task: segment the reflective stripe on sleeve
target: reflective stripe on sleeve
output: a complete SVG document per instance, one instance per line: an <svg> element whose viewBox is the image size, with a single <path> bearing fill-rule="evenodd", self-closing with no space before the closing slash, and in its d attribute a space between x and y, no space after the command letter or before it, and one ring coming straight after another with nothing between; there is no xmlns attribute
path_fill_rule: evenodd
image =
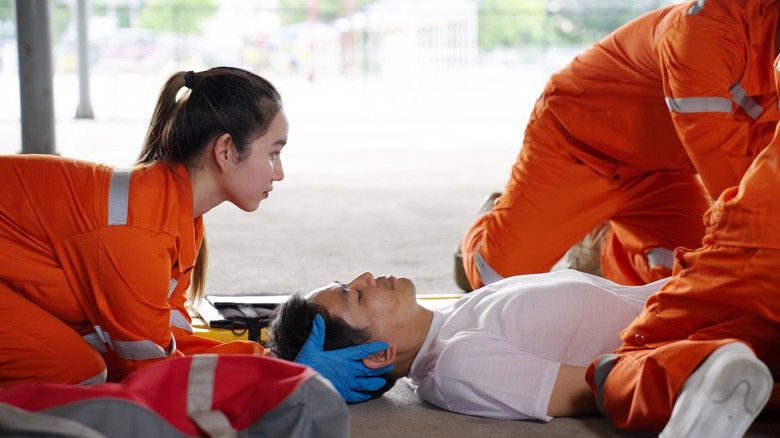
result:
<svg viewBox="0 0 780 438"><path fill-rule="evenodd" d="M765 109L755 101L752 97L748 96L744 88L738 82L729 90L732 96L731 100L719 97L703 97L665 98L666 103L669 110L685 114L706 112L733 113L732 106L732 101L748 114L754 120L759 118Z"/></svg>
<svg viewBox="0 0 780 438"><path fill-rule="evenodd" d="M695 15L701 12L706 2L706 0L698 0L686 11L685 15Z"/></svg>
<svg viewBox="0 0 780 438"><path fill-rule="evenodd" d="M161 358L169 356L172 352L176 350L176 342L175 338L171 333L171 345L168 351L164 349L150 340L132 341L119 341L111 339L109 332L103 330L97 325L93 327L97 332L83 336L83 339L89 343L94 349L100 353L105 353L109 348L116 351L121 358L131 360L139 360ZM184 317L179 314L182 319Z"/></svg>
<svg viewBox="0 0 780 438"><path fill-rule="evenodd" d="M109 192L108 205L108 225L125 225L127 221L129 197L129 184L132 171L129 169L114 169L111 179Z"/></svg>
<svg viewBox="0 0 780 438"><path fill-rule="evenodd" d="M153 342L148 340L136 341L116 341L115 339L114 344L118 355L124 359L131 360L143 360L148 359L163 358L168 356L170 352L166 352L163 348ZM172 346L171 351L175 351L175 338L171 337Z"/></svg>
<svg viewBox="0 0 780 438"><path fill-rule="evenodd" d="M732 100L749 115L755 120L764 112L764 108L759 105L754 99L749 96L741 85L737 82L730 90L732 96Z"/></svg>
<svg viewBox="0 0 780 438"><path fill-rule="evenodd" d="M193 329L183 314L177 310L171 310L170 321L170 325L187 331L193 334Z"/></svg>
<svg viewBox="0 0 780 438"><path fill-rule="evenodd" d="M731 102L728 98L712 97L699 97L677 98L670 98L664 98L670 111L681 113L717 112L724 113L732 113L732 107Z"/></svg>

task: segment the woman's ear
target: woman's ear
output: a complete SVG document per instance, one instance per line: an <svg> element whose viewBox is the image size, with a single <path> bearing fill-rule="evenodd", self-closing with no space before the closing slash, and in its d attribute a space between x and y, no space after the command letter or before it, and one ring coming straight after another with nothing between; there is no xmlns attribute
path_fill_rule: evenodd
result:
<svg viewBox="0 0 780 438"><path fill-rule="evenodd" d="M225 133L215 139L213 145L213 158L218 168L225 170L229 168L232 163L232 158L234 151L234 147L232 139L229 133Z"/></svg>
<svg viewBox="0 0 780 438"><path fill-rule="evenodd" d="M391 345L390 347L386 349L368 356L362 360L363 364L370 369L375 369L382 368L393 363L394 359L395 361L397 351L395 346Z"/></svg>

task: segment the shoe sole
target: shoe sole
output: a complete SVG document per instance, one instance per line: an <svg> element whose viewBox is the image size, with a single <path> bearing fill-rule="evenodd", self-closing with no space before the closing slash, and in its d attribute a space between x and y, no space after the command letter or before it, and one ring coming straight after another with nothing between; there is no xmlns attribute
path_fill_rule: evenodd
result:
<svg viewBox="0 0 780 438"><path fill-rule="evenodd" d="M773 387L773 380L768 369L744 344L738 343L737 348L742 347L752 356L727 357L717 357L709 367L701 380L684 391L693 391L687 399L681 399L676 403L670 420L658 438L676 438L680 437L691 438L742 437L768 401Z"/></svg>

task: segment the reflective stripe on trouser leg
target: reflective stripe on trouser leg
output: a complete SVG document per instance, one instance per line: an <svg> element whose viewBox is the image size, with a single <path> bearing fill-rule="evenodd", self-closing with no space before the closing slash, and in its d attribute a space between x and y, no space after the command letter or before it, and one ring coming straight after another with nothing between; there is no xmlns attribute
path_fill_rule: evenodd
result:
<svg viewBox="0 0 780 438"><path fill-rule="evenodd" d="M480 252L481 244L477 246L475 257L475 264L481 280L484 285L488 285L504 279L504 277L495 272L495 270L485 261Z"/></svg>
<svg viewBox="0 0 780 438"><path fill-rule="evenodd" d="M646 256L648 265L651 269L659 266L663 266L668 269L673 269L674 265L674 258L673 251L663 247L657 247L648 251Z"/></svg>
<svg viewBox="0 0 780 438"><path fill-rule="evenodd" d="M594 366L594 380L595 386L598 392L596 399L597 406L604 417L612 423L612 421L604 406L604 386L608 376L614 367L619 357L617 354L604 354L598 358Z"/></svg>

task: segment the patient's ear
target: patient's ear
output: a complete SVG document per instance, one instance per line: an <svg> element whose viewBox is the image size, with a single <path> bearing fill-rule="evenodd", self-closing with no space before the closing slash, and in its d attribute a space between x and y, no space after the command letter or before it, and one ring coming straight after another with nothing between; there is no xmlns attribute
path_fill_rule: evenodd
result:
<svg viewBox="0 0 780 438"><path fill-rule="evenodd" d="M391 345L390 347L386 349L368 356L362 360L363 364L370 369L376 369L384 367L393 363L394 359L395 361L397 351L395 346Z"/></svg>

